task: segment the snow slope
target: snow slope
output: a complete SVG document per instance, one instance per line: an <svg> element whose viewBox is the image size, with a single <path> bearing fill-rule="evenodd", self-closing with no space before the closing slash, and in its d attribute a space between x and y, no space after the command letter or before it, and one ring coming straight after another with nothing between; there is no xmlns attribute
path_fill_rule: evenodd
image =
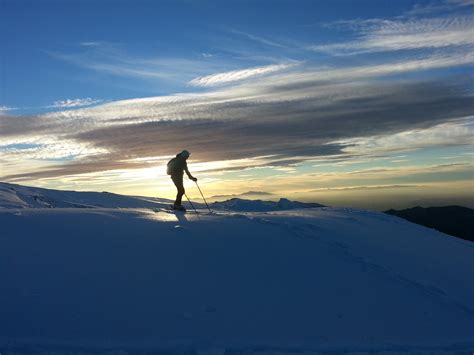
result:
<svg viewBox="0 0 474 355"><path fill-rule="evenodd" d="M155 208L169 205L171 200L156 198L140 197L119 195L107 192L82 192L55 190L4 183L0 183L0 209L13 208L93 208L101 207L110 208Z"/></svg>
<svg viewBox="0 0 474 355"><path fill-rule="evenodd" d="M10 354L118 353L124 354L200 352L221 354L326 353L353 351L368 352L467 353L474 349L474 244L384 214L359 210L323 207L259 212L236 212L224 210L211 214L173 214L148 208L19 208L23 203L9 199L0 203L11 207L0 209L0 354ZM103 205L111 206L116 201L147 201L159 206L160 201L115 195L99 194ZM90 195L75 192L77 198L68 202L90 204ZM45 190L42 196L60 196L60 192ZM18 185L12 185L17 193L6 195L24 197Z"/></svg>

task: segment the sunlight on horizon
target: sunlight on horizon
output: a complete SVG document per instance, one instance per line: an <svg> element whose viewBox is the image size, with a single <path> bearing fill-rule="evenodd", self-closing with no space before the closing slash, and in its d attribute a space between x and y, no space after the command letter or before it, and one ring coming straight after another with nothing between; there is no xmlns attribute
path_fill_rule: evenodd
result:
<svg viewBox="0 0 474 355"><path fill-rule="evenodd" d="M237 6L230 22L225 9L203 1L197 8L176 3L146 2L139 6L126 2L112 9L104 3L30 3L7 1L0 14L0 21L12 31L3 33L2 64L0 103L0 181L50 188L99 191L174 198L176 189L166 174L166 162L185 148L191 152L189 168L210 200L235 197L276 200L281 197L319 203L379 209L398 206L459 204L474 207L474 131L472 69L474 65L472 0L440 1L424 6L413 0L381 5L375 1L370 7L348 1L336 6L320 6L315 2L303 2L300 7L284 1L270 7L248 4L264 22L249 18L246 8ZM200 200L195 184L185 179L185 186L190 197ZM15 19L21 17L29 26L19 26ZM122 21L112 22L111 12ZM167 13L179 14L180 22Z"/></svg>

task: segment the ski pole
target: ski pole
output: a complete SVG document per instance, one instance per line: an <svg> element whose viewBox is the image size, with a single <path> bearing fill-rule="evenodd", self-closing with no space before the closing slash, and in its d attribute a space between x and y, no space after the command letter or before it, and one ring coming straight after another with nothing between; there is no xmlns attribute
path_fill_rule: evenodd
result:
<svg viewBox="0 0 474 355"><path fill-rule="evenodd" d="M187 195L186 193L185 195L188 201L194 210L196 214L197 216L198 214L198 213L196 209L191 201Z"/></svg>
<svg viewBox="0 0 474 355"><path fill-rule="evenodd" d="M209 211L209 212L213 213L212 212L205 198L204 197L204 196L196 180L195 182L198 188L205 203Z"/></svg>

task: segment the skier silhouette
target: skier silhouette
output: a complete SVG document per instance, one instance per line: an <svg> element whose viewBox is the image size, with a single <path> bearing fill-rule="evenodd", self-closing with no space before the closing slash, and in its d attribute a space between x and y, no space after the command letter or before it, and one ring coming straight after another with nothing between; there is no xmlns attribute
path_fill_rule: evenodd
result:
<svg viewBox="0 0 474 355"><path fill-rule="evenodd" d="M167 165L167 174L171 176L171 178L177 189L177 194L176 199L173 205L173 209L184 211L186 210L182 204L182 197L185 193L183 182L184 171L188 175L189 179L190 179L196 182L197 178L193 177L189 171L187 165L187 160L191 154L187 150L183 150L182 152L176 155L176 157L170 160Z"/></svg>

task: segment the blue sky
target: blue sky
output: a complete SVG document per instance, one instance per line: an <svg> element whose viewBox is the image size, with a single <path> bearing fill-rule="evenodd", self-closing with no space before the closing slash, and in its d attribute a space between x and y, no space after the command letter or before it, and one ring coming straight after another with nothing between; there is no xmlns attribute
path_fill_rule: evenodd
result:
<svg viewBox="0 0 474 355"><path fill-rule="evenodd" d="M307 61L322 65L335 65L332 56L304 49L313 45L349 40L354 34L349 31L327 27L331 22L350 19L389 18L399 16L421 3L410 1L383 2L365 1L298 2L286 1L231 1L227 2L203 1L137 1L2 1L2 67L2 105L30 112L47 108L55 102L75 98L90 98L108 100L170 94L194 90L186 83L194 77L212 74L217 71L227 71L284 62ZM94 64L98 67L107 65L126 66L120 59L131 61L129 67L138 70L145 68L158 76L135 73L113 73L111 69L93 69ZM360 62L361 58L337 58L337 65L345 66ZM143 64L147 61L159 60L162 64ZM189 68L179 67L186 61Z"/></svg>
<svg viewBox="0 0 474 355"><path fill-rule="evenodd" d="M375 201L391 199L395 191L424 191L433 203L458 202L470 205L472 197L461 192L472 187L472 139L473 0L420 1L130 1L3 1L0 5L1 70L0 97L0 180L61 188L90 189L157 195L173 194L160 170L173 153L188 147L205 187L211 194L238 194L251 190L281 196L338 203L328 191L347 191L351 205L362 205L363 194L354 191L376 191ZM278 184L261 184L269 176L275 176ZM402 205L414 202L403 199Z"/></svg>

